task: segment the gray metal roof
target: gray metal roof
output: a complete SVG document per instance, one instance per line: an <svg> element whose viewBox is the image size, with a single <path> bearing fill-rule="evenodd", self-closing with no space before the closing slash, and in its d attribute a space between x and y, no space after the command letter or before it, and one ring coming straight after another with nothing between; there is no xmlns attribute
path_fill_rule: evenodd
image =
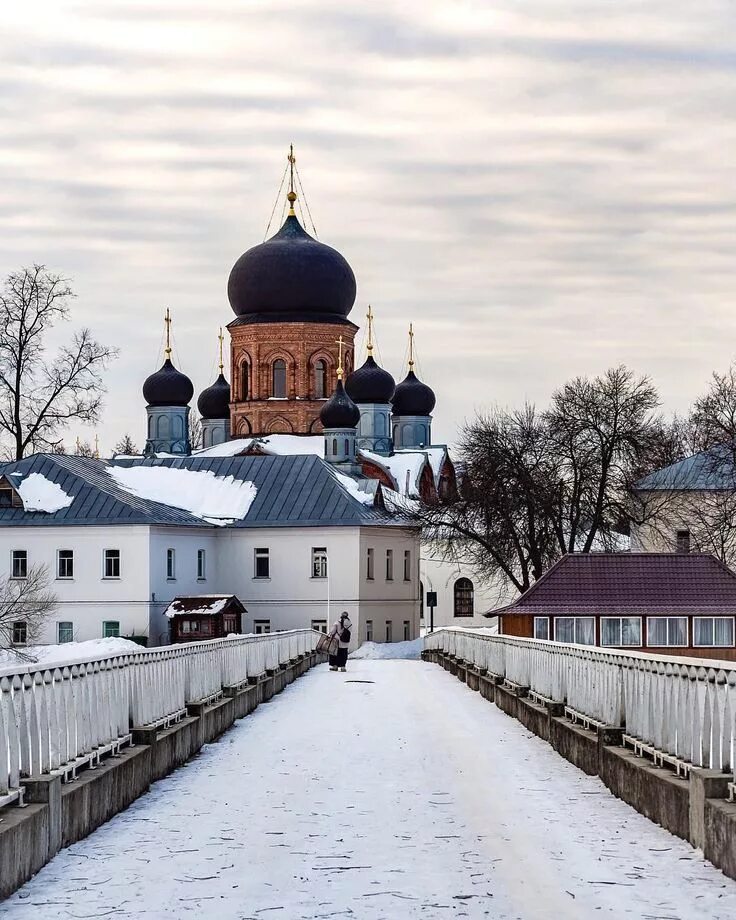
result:
<svg viewBox="0 0 736 920"><path fill-rule="evenodd" d="M722 445L696 454L647 475L636 483L636 489L642 491L710 491L733 490L736 486L736 455L733 447Z"/></svg>
<svg viewBox="0 0 736 920"><path fill-rule="evenodd" d="M99 460L61 455L38 454L19 461L0 465L0 473L17 486L31 473L38 473L60 486L73 500L69 507L53 513L27 511L22 508L0 508L0 526L79 524L103 525L128 524L182 525L202 527L213 526L188 512L168 505L138 497L123 489L108 472L110 466L158 466L200 471L210 471L216 475L254 483L258 491L245 519L226 526L242 528L303 526L351 526L362 525L407 526L406 521L378 507L361 503L341 484L328 463L313 455L283 456L240 456L228 458L208 458L192 457L118 460L111 463Z"/></svg>

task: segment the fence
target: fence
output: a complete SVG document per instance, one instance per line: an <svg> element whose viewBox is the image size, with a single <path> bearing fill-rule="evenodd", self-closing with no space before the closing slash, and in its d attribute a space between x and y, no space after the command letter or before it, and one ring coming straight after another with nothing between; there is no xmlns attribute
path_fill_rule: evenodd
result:
<svg viewBox="0 0 736 920"><path fill-rule="evenodd" d="M736 663L629 652L504 636L488 636L465 631L441 630L426 636L424 646L456 657L514 686L527 688L533 698L565 704L567 715L576 720L624 729L624 742L660 764L669 763L679 773L687 775L690 766L703 767L733 774L736 760ZM732 799L736 796L736 775L730 787Z"/></svg>
<svg viewBox="0 0 736 920"><path fill-rule="evenodd" d="M23 798L22 777L60 773L66 778L75 776L79 767L96 764L101 757L130 742L132 728L155 728L169 725L186 715L188 704L214 702L226 688L240 688L251 679L314 650L320 633L305 629L260 636L236 637L150 649L141 649L130 653L48 663L24 664L0 668L0 806Z"/></svg>

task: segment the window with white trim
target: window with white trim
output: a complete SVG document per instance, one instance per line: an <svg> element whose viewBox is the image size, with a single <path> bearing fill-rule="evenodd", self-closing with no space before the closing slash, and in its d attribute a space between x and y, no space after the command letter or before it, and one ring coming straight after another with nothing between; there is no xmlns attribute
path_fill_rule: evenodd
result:
<svg viewBox="0 0 736 920"><path fill-rule="evenodd" d="M205 549L199 549L197 553L197 580L206 580L206 553Z"/></svg>
<svg viewBox="0 0 736 920"><path fill-rule="evenodd" d="M270 578L270 569L269 548L255 548L254 553L254 578Z"/></svg>
<svg viewBox="0 0 736 920"><path fill-rule="evenodd" d="M172 547L167 550L166 564L167 578L169 580L175 580L175 551Z"/></svg>
<svg viewBox="0 0 736 920"><path fill-rule="evenodd" d="M72 621L59 621L57 624L57 644L63 644L74 640L74 630Z"/></svg>
<svg viewBox="0 0 736 920"><path fill-rule="evenodd" d="M693 617L693 647L734 647L734 617Z"/></svg>
<svg viewBox="0 0 736 920"><path fill-rule="evenodd" d="M549 617L534 617L534 639L548 641L550 637L549 628Z"/></svg>
<svg viewBox="0 0 736 920"><path fill-rule="evenodd" d="M23 579L27 578L28 572L28 554L26 550L13 550L11 560L11 577L15 579Z"/></svg>
<svg viewBox="0 0 736 920"><path fill-rule="evenodd" d="M404 550L404 566L403 575L404 581L411 581L411 550Z"/></svg>
<svg viewBox="0 0 736 920"><path fill-rule="evenodd" d="M410 621L406 620L403 623L403 633L404 641L409 641L411 638L411 626Z"/></svg>
<svg viewBox="0 0 736 920"><path fill-rule="evenodd" d="M388 620L385 623L385 642L393 642L392 633L392 621Z"/></svg>
<svg viewBox="0 0 736 920"><path fill-rule="evenodd" d="M323 579L327 578L328 574L328 559L326 547L316 547L312 549L312 578Z"/></svg>
<svg viewBox="0 0 736 920"><path fill-rule="evenodd" d="M121 566L121 555L119 549L107 549L103 551L103 578L120 578Z"/></svg>
<svg viewBox="0 0 736 920"><path fill-rule="evenodd" d="M366 641L368 642L373 641L373 620L366 620L365 625Z"/></svg>
<svg viewBox="0 0 736 920"><path fill-rule="evenodd" d="M27 623L24 621L17 621L12 623L12 645L27 645L28 633Z"/></svg>
<svg viewBox="0 0 736 920"><path fill-rule="evenodd" d="M641 617L602 617L600 621L601 635L600 646L619 647L640 647L642 643L642 626Z"/></svg>
<svg viewBox="0 0 736 920"><path fill-rule="evenodd" d="M595 617L555 617L554 622L555 641L560 642L581 645L595 645Z"/></svg>
<svg viewBox="0 0 736 920"><path fill-rule="evenodd" d="M647 617L647 647L686 647L688 643L688 622L687 617Z"/></svg>
<svg viewBox="0 0 736 920"><path fill-rule="evenodd" d="M119 621L103 621L103 628L102 632L103 638L116 637L120 637L120 625Z"/></svg>
<svg viewBox="0 0 736 920"><path fill-rule="evenodd" d="M270 619L258 619L254 621L254 625L253 632L258 635L259 634L270 634L271 630L271 624Z"/></svg>
<svg viewBox="0 0 736 920"><path fill-rule="evenodd" d="M386 549L386 580L389 581L393 580L393 549Z"/></svg>
<svg viewBox="0 0 736 920"><path fill-rule="evenodd" d="M367 580L374 580L374 549L369 547L366 552L366 576Z"/></svg>
<svg viewBox="0 0 736 920"><path fill-rule="evenodd" d="M315 620L314 618L311 622L311 626L312 630L318 631L324 634L328 633L327 632L327 620Z"/></svg>
<svg viewBox="0 0 736 920"><path fill-rule="evenodd" d="M74 555L72 550L57 550L57 579L72 579L74 575Z"/></svg>

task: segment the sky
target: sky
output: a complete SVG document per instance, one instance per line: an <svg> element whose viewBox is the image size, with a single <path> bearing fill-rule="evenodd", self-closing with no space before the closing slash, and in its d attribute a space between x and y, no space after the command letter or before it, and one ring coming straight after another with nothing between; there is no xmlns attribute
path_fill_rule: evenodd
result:
<svg viewBox="0 0 736 920"><path fill-rule="evenodd" d="M451 443L464 420L492 405L515 406L528 399L542 406L564 380L624 363L656 382L666 411L685 411L715 370L726 370L736 351L736 157L736 6L729 0L497 0L491 2L412 0L350 4L333 0L96 1L29 0L4 6L0 48L0 276L35 261L71 278L77 295L67 334L82 324L122 352L108 374L105 415L96 429L72 429L67 440L98 436L105 452L127 431L141 447L146 424L141 382L162 363L163 312L172 309L177 363L200 391L216 377L218 327L234 318L226 297L227 274L240 253L263 240L291 142L319 238L343 252L357 276L358 296L350 318L362 325L368 302L374 307L380 359L398 380L404 376L407 326L414 322L420 374L437 392L433 440Z"/></svg>

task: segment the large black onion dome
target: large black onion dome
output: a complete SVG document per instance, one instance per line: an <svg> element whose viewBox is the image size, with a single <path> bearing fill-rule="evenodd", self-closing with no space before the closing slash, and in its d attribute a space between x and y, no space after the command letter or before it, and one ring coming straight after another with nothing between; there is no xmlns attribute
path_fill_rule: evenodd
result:
<svg viewBox="0 0 736 920"><path fill-rule="evenodd" d="M204 419L228 419L230 415L230 385L221 372L216 381L200 393L197 403L199 414Z"/></svg>
<svg viewBox="0 0 736 920"><path fill-rule="evenodd" d="M228 298L232 308L239 317L256 317L262 321L296 320L320 322L345 319L353 306L356 295L356 281L351 267L342 255L334 249L316 240L307 233L294 215L290 215L277 233L267 241L248 250L237 260L230 273L228 284Z"/></svg>
<svg viewBox="0 0 736 920"><path fill-rule="evenodd" d="M348 378L345 385L345 389L353 401L358 404L379 403L388 403L393 395L395 387L395 381L391 374L379 366L370 354L363 365L355 370Z"/></svg>
<svg viewBox="0 0 736 920"><path fill-rule="evenodd" d="M320 412L320 419L325 429L332 429L355 428L360 420L360 411L350 397L345 391L342 380L338 379L336 389L330 398L323 406Z"/></svg>
<svg viewBox="0 0 736 920"><path fill-rule="evenodd" d="M192 382L187 376L176 369L168 357L161 368L146 379L142 389L144 398L149 406L187 406L193 397L194 389Z"/></svg>
<svg viewBox="0 0 736 920"><path fill-rule="evenodd" d="M405 379L397 385L391 402L393 414L397 416L425 416L430 415L436 404L436 398L432 389L417 378L413 370L409 370Z"/></svg>

